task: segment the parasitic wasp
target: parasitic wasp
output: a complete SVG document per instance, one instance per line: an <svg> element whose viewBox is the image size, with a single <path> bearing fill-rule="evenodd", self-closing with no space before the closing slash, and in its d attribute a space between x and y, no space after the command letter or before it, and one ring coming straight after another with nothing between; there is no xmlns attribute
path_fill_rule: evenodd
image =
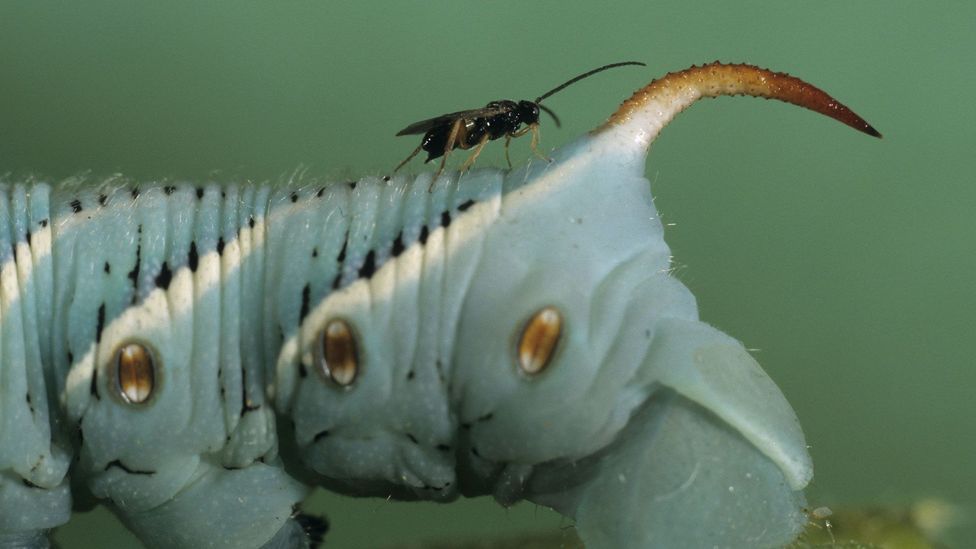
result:
<svg viewBox="0 0 976 549"><path fill-rule="evenodd" d="M399 131L396 136L424 134L421 144L394 169L395 173L422 150L428 153L425 163L443 156L436 178L444 169L448 155L455 149L475 149L471 155L459 169L463 172L472 165L488 141L505 137L505 155L511 169L511 162L508 152L510 140L532 131L531 149L539 157L545 159L538 151L539 132L538 127L540 109L552 117L558 128L561 122L552 110L541 104L544 99L585 78L608 69L628 65L646 66L642 62L630 61L605 65L579 75L541 95L533 101L523 100L517 102L510 100L492 101L482 108L449 113L414 123Z"/></svg>

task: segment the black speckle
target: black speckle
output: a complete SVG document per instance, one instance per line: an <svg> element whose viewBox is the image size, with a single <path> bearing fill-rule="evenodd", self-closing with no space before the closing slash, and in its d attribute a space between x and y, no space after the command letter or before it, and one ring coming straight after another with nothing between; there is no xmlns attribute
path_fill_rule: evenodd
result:
<svg viewBox="0 0 976 549"><path fill-rule="evenodd" d="M216 250L219 256L223 254L225 243L223 237L219 237L216 247Z"/></svg>
<svg viewBox="0 0 976 549"><path fill-rule="evenodd" d="M337 262L342 263L344 262L346 255L347 248L348 244L348 233L347 233L341 249L337 258Z"/></svg>
<svg viewBox="0 0 976 549"><path fill-rule="evenodd" d="M31 398L30 393L25 393L26 401L27 405L33 415L35 411L33 407Z"/></svg>
<svg viewBox="0 0 976 549"><path fill-rule="evenodd" d="M333 290L337 289L340 287L341 279L341 272L336 274L334 278L331 286Z"/></svg>
<svg viewBox="0 0 976 549"><path fill-rule="evenodd" d="M222 190L220 194L222 199L226 198L226 192Z"/></svg>
<svg viewBox="0 0 976 549"><path fill-rule="evenodd" d="M441 226L445 228L449 226L452 220L450 213L447 211L441 213Z"/></svg>
<svg viewBox="0 0 976 549"><path fill-rule="evenodd" d="M389 176L383 176L382 180L386 182L389 182L391 179L391 177Z"/></svg>
<svg viewBox="0 0 976 549"><path fill-rule="evenodd" d="M300 313L300 318L299 322L303 321L307 315L309 311L310 291L310 284L307 283L304 287L302 293L302 301Z"/></svg>
<svg viewBox="0 0 976 549"><path fill-rule="evenodd" d="M67 353L67 361L69 365L73 365L74 363L73 357L73 353L69 350Z"/></svg>
<svg viewBox="0 0 976 549"><path fill-rule="evenodd" d="M450 452L452 447L446 444L439 444L435 447L438 451L445 452Z"/></svg>
<svg viewBox="0 0 976 549"><path fill-rule="evenodd" d="M103 269L106 274L110 274L111 272L111 268L110 263L106 261L104 264L104 265Z"/></svg>
<svg viewBox="0 0 976 549"><path fill-rule="evenodd" d="M255 225L255 220L252 214L248 219L248 226L253 229Z"/></svg>
<svg viewBox="0 0 976 549"><path fill-rule="evenodd" d="M195 241L191 243L188 256L188 265L192 273L197 271L199 258L197 249Z"/></svg>
<svg viewBox="0 0 976 549"><path fill-rule="evenodd" d="M313 258L317 258L318 256L318 251L317 247L314 247L311 255Z"/></svg>
<svg viewBox="0 0 976 549"><path fill-rule="evenodd" d="M104 206L107 204L108 197L104 194L100 194L98 198L98 201L99 205Z"/></svg>
<svg viewBox="0 0 976 549"><path fill-rule="evenodd" d="M32 234L30 230L27 230L25 236L28 246L30 246L32 238Z"/></svg>
<svg viewBox="0 0 976 549"><path fill-rule="evenodd" d="M325 191L325 187L323 187L319 189L316 194L317 197L322 197Z"/></svg>
<svg viewBox="0 0 976 549"><path fill-rule="evenodd" d="M360 267L359 272L359 278L369 278L375 273L376 267L375 256L375 252L371 250L367 255L362 266Z"/></svg>
<svg viewBox="0 0 976 549"><path fill-rule="evenodd" d="M397 236L392 245L391 255L395 258L402 254L405 249L403 241L403 235L401 231Z"/></svg>
<svg viewBox="0 0 976 549"><path fill-rule="evenodd" d="M154 282L156 287L166 290L171 282L172 278L172 273L169 268L167 262L164 262L161 267L160 271L156 277Z"/></svg>
<svg viewBox="0 0 976 549"><path fill-rule="evenodd" d="M197 187L196 190L196 196L198 200L202 199L204 195L204 189L201 187Z"/></svg>
<svg viewBox="0 0 976 549"><path fill-rule="evenodd" d="M131 193L132 199L137 199L140 193L140 191L138 187L136 187L131 190Z"/></svg>
<svg viewBox="0 0 976 549"><path fill-rule="evenodd" d="M313 439L313 442L317 442L329 436L330 434L329 430L323 430L315 435Z"/></svg>
<svg viewBox="0 0 976 549"><path fill-rule="evenodd" d="M168 195L172 195L175 191L177 187L170 185L166 186L164 186L164 192L168 197Z"/></svg>
<svg viewBox="0 0 976 549"><path fill-rule="evenodd" d="M406 379L409 380L413 380L415 377L415 371L411 369L407 374Z"/></svg>
<svg viewBox="0 0 976 549"><path fill-rule="evenodd" d="M49 222L48 219L44 219L39 222L39 225L43 228L47 227Z"/></svg>
<svg viewBox="0 0 976 549"><path fill-rule="evenodd" d="M410 441L414 443L415 444L419 444L418 440L415 436L410 433L406 433L406 435Z"/></svg>
<svg viewBox="0 0 976 549"><path fill-rule="evenodd" d="M356 181L350 181L346 183L352 190L356 189L358 182Z"/></svg>
<svg viewBox="0 0 976 549"><path fill-rule="evenodd" d="M478 418L477 417L477 421L482 422L489 421L494 418L493 417L493 412L484 415Z"/></svg>
<svg viewBox="0 0 976 549"><path fill-rule="evenodd" d="M75 199L71 201L70 205L72 209L73 213L79 213L82 211L82 207L81 203L79 199Z"/></svg>
<svg viewBox="0 0 976 549"><path fill-rule="evenodd" d="M476 457L481 457L479 452L477 451L476 447L472 446L471 449L471 453Z"/></svg>
<svg viewBox="0 0 976 549"><path fill-rule="evenodd" d="M97 316L96 339L96 343L100 342L105 320L105 303L102 303L98 310Z"/></svg>
<svg viewBox="0 0 976 549"><path fill-rule="evenodd" d="M293 191L290 195L290 199L292 203L296 203L297 202L299 197L298 196L297 192L295 192Z"/></svg>
<svg viewBox="0 0 976 549"><path fill-rule="evenodd" d="M458 210L462 212L466 211L468 209L473 205L475 204L475 200L469 200L465 202L458 206Z"/></svg>
<svg viewBox="0 0 976 549"><path fill-rule="evenodd" d="M424 244L425 244L429 236L429 230L426 225L422 227L418 241L423 245Z"/></svg>
<svg viewBox="0 0 976 549"><path fill-rule="evenodd" d="M38 489L41 488L40 486L35 484L28 480L23 478L21 478L22 483L26 486L32 488Z"/></svg>
<svg viewBox="0 0 976 549"><path fill-rule="evenodd" d="M307 377L308 373L307 374L307 369L304 363L299 362L299 377L303 379Z"/></svg>

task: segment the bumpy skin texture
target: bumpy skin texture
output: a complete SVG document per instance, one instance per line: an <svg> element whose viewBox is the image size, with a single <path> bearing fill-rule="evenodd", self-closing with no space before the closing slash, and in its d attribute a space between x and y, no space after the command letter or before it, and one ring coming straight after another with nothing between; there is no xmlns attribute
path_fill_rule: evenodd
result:
<svg viewBox="0 0 976 549"><path fill-rule="evenodd" d="M790 542L804 523L802 490L813 474L798 421L781 393L738 342L701 322L691 293L669 274L670 255L643 171L645 153L657 130L700 96L739 92L729 70L710 68L728 81L719 92L694 90L706 68L677 73L684 83L643 89L601 130L555 152L551 164L536 162L512 172L482 170L431 180L429 175L326 184L307 181L260 185L100 182L4 182L0 193L0 546L44 546L43 532L69 520L69 481L107 504L151 547L301 547L310 544L301 521L290 518L308 489L291 476L351 494L448 501L461 495L493 494L504 505L524 498L551 506L576 520L580 536L591 547L698 546L771 547ZM528 376L518 368L516 349L527 320L543 307L555 308L564 319L554 354L543 372ZM154 359L154 384L147 401L135 405L121 396L116 351L132 341L147 348ZM352 333L356 377L345 387L322 370L323 334L338 319Z"/></svg>

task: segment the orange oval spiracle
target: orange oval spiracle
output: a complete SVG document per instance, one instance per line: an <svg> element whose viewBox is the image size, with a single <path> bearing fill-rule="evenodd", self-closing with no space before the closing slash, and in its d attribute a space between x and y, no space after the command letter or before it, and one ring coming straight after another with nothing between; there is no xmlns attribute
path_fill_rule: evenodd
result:
<svg viewBox="0 0 976 549"><path fill-rule="evenodd" d="M141 404L145 402L152 396L156 381L156 368L154 359L151 353L144 345L137 343L128 343L119 348L116 357L116 377L119 393L125 402L131 404Z"/></svg>
<svg viewBox="0 0 976 549"><path fill-rule="evenodd" d="M543 371L549 364L551 360L562 330L562 317L559 311L553 306L546 306L535 313L527 322L521 334L517 349L518 363L521 370L528 375L536 375Z"/></svg>
<svg viewBox="0 0 976 549"><path fill-rule="evenodd" d="M322 335L322 349L320 364L322 373L338 385L344 387L348 386L356 380L359 371L356 343L351 329L345 321L338 319L333 319L327 323Z"/></svg>

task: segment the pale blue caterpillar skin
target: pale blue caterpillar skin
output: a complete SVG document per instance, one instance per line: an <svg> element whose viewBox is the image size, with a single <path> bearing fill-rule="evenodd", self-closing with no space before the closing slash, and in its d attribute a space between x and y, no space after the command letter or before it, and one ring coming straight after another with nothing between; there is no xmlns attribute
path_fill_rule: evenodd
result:
<svg viewBox="0 0 976 549"><path fill-rule="evenodd" d="M777 546L793 540L805 522L803 490L813 473L800 426L785 397L738 342L699 320L694 296L670 274L670 255L644 173L644 155L657 130L699 96L687 95L665 108L652 104L614 129L591 134L553 153L552 159L507 172L487 168L431 180L430 174L324 184L306 179L275 184L133 182L118 178L60 183L3 181L0 191L0 547L45 547L45 531L68 521L73 497L84 506L89 492L114 511L150 547L304 547L314 542L292 516L312 483L352 494L449 501L461 495L493 494L503 505L526 499L551 506L573 519L588 547ZM529 320L546 306L560 312L562 326L554 352L541 374L522 372L516 350ZM156 383L147 401L136 405L123 398L113 364L117 349L134 341L151 351ZM356 377L347 387L336 383L319 366L326 326L337 318L349 327L356 345Z"/></svg>

